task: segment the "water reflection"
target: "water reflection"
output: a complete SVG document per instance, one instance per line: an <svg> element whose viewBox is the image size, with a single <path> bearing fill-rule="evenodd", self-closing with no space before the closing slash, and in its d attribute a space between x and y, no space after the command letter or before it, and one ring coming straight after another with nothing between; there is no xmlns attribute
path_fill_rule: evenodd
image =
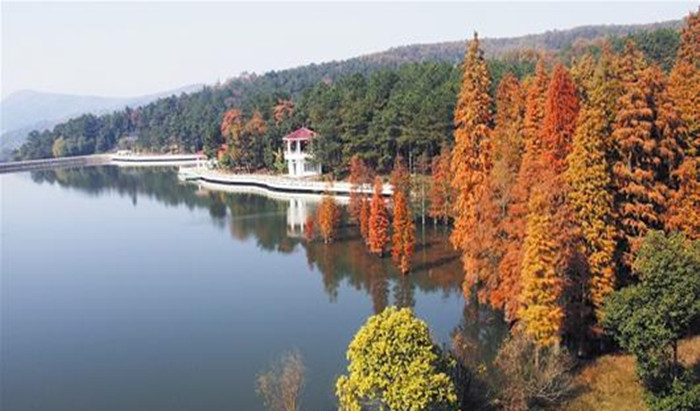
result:
<svg viewBox="0 0 700 411"><path fill-rule="evenodd" d="M458 256L447 243L447 234L432 228L418 229L418 243L414 257L414 271L408 276L400 275L389 258L380 259L368 253L355 227L343 227L337 241L329 246L320 242L307 243L303 238L303 225L308 216L313 215L320 198L279 195L272 197L253 192L243 187L230 187L225 191L211 191L197 185L178 181L175 168L122 168L109 166L38 171L31 174L33 180L38 183L57 184L62 187L79 190L95 196L110 192L126 197L136 206L140 195L170 206L184 205L190 209L199 208L208 209L213 225L227 227L233 239L240 241L254 241L261 250L290 254L299 248L305 252L309 267L320 272L325 291L332 302L336 300L340 283L346 282L358 290L362 290L371 297L374 311L379 312L389 304L410 308L415 305L414 293L416 288L424 292L441 292L444 298L461 293L461 271Z"/></svg>
<svg viewBox="0 0 700 411"><path fill-rule="evenodd" d="M133 273L124 279L122 299L114 299L115 306L126 312L136 305L130 300L154 302L156 312L176 312L168 332L180 336L181 346L168 342L156 348L124 345L124 357L139 359L139 348L146 359L159 354L187 370L191 363L202 364L202 386L187 392L193 402L220 396L206 393L202 387L216 387L248 410L262 409L252 387L255 375L271 358L296 346L308 360L312 379L305 402L317 409L333 408L333 380L344 366L344 353L347 343L368 314L380 312L389 305L412 307L427 321L439 342L452 346L471 364L490 363L506 330L500 315L471 300L464 304L461 286L461 264L444 231L430 227L418 230L413 272L406 276L401 275L388 257L381 259L369 254L355 226L343 226L335 243L306 242L301 234L306 217L314 214L318 200L311 197L268 196L245 190L213 191L194 184L180 182L174 169L150 168L129 169L106 166L34 172L31 177L35 183L58 186L92 196L125 197L138 211L118 199L102 202L101 207L115 207L103 239L111 250L121 250L122 258L104 268L112 275L93 277L96 285ZM140 319L150 325L135 330L132 316L123 327L110 323L104 334L116 329L116 336L138 334L133 341L159 337L149 331L168 318L150 322L152 312ZM80 300L86 309L93 309L94 300L73 296L73 288L80 289L94 269L87 269L66 291L67 301ZM145 292L141 300L132 287L148 278L158 297ZM162 210L146 198L169 207L183 207L196 212L161 215ZM186 258L171 264L173 252L197 256L191 266L182 267ZM151 241L134 241L132 236L151 232L153 223L162 231L161 237L144 234ZM128 221L135 215L154 218L135 225ZM191 228L189 241L172 240ZM108 241L109 236L121 233L127 241ZM92 332L103 323L102 319L84 328ZM165 382L161 390L168 393L177 385ZM64 209L84 205L84 201L73 200ZM80 269L63 262L64 273ZM90 243L72 239L76 247L88 247ZM207 370L223 362L218 375ZM21 247L29 252L35 248L29 241ZM66 221L65 229L83 232ZM13 347L26 347L25 341L18 339ZM84 329L78 324L73 332L78 336ZM105 285L106 295L112 295L112 287ZM13 315L19 325L24 314ZM195 407L191 409L224 409L220 407ZM110 251L105 251L99 258L110 258ZM67 342L67 353L77 356ZM235 384L219 380L223 378L235 379ZM198 306L199 315L187 314ZM156 403L166 396L152 396ZM17 361L17 370L27 363ZM88 230L85 239L96 235ZM32 313L28 308L16 312ZM199 226L190 228L193 219ZM206 352L212 352L210 364ZM67 248L66 255L75 251Z"/></svg>

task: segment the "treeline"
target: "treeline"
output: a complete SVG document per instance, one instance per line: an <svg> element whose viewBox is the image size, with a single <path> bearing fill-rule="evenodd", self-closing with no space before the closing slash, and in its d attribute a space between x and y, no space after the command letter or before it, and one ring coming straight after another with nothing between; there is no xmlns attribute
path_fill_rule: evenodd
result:
<svg viewBox="0 0 700 411"><path fill-rule="evenodd" d="M148 151L215 152L226 137L221 134L220 123L225 111L235 107L249 120L257 109L267 124L269 149L264 167L273 168L278 139L291 124L285 124L280 131L274 121L274 109L279 100L293 101L295 106L293 126L316 127L322 136L327 136L321 157L329 162L328 170L336 172L346 168L350 157L358 150L362 150L376 137L382 138L379 154L364 152L359 154L385 171L393 162L393 157L399 152L408 159L424 151L426 147L414 144L418 132L425 133L431 153L435 154L436 140L451 139L451 113L459 81L459 68L455 65L463 51L449 48L437 53L426 50L404 54L399 47L388 52L392 55L380 57L365 56L343 61L308 66L260 75L244 75L219 85L204 88L199 92L168 97L142 107L128 109L103 116L85 115L58 125L52 130L31 132L26 143L14 153L14 159L28 159L89 154L111 150L120 144ZM646 32L642 31L633 34L642 50L648 51L648 57L657 62L673 61L679 33L669 27ZM533 53L509 51L488 62L493 79L492 90L493 94L502 72L511 71L521 76L532 72ZM575 44L571 41L559 44L562 58L568 60L588 49L601 49L596 43ZM336 145L348 141L355 147L344 153ZM355 130L359 132L359 142L353 141L348 133ZM436 113L422 113L432 107ZM437 138L435 134L442 131L444 136ZM566 32L550 34L563 36ZM423 104L415 105L425 97Z"/></svg>
<svg viewBox="0 0 700 411"><path fill-rule="evenodd" d="M540 58L534 74L521 80L507 73L500 82L494 99L490 91L493 82L477 38L470 42L454 116L455 130L448 174L438 166L434 185L440 187L448 179L453 208L444 212L455 221L451 241L463 254L466 293L476 292L481 301L503 311L513 333L526 336L545 352L558 352L561 345L577 346L585 353L587 343L601 341L603 328L637 358L638 373L648 393L648 404L654 409L692 410L700 406L697 378L678 364L677 341L692 332L700 317L700 184L697 171L700 164L700 16L697 12L689 17L669 76L655 63L650 63L631 39L618 54L609 44L576 58L569 69L558 62ZM438 195L436 204L446 204Z"/></svg>

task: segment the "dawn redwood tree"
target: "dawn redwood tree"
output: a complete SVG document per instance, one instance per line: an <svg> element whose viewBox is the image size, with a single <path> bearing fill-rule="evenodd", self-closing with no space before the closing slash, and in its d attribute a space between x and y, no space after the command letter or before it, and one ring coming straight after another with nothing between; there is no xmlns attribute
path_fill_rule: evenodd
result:
<svg viewBox="0 0 700 411"><path fill-rule="evenodd" d="M444 225L448 224L451 213L451 190L450 167L451 155L449 147L443 145L439 155L435 156L432 161L432 171L430 189L429 195L430 199L429 215L433 220L435 224L441 219Z"/></svg>
<svg viewBox="0 0 700 411"><path fill-rule="evenodd" d="M477 283L480 301L488 301L493 306L499 309L503 308L503 301L497 291L499 282L499 263L503 257L509 239L506 220L513 202L513 190L517 177L522 155L522 137L524 106L524 94L517 78L511 73L507 73L501 80L497 89L495 125L492 135L493 166L488 174L486 190L479 203L480 228L471 245L474 249L473 266L468 269L465 279L465 292Z"/></svg>
<svg viewBox="0 0 700 411"><path fill-rule="evenodd" d="M453 208L455 221L451 239L453 246L462 251L465 270L471 265L470 261L473 257L471 250L470 243L478 227L478 214L477 205L485 189L487 177L491 162L490 153L490 139L492 117L491 113L490 80L482 50L480 49L478 37L475 32L474 38L470 43L465 57L461 87L454 115L454 144L451 165L454 200Z"/></svg>
<svg viewBox="0 0 700 411"><path fill-rule="evenodd" d="M586 260L590 279L590 296L598 318L604 297L614 290L616 269L614 258L616 244L614 215L609 154L612 130L613 104L617 96L613 86L616 81L612 59L609 51L605 51L600 59L584 92L586 96L573 138L573 145L568 157L568 169L566 173L566 181L569 187L568 200L574 217L577 233L581 238L580 251Z"/></svg>
<svg viewBox="0 0 700 411"><path fill-rule="evenodd" d="M666 218L666 228L669 230L676 230L685 233L687 237L693 240L700 240L700 174L698 169L699 165L698 160L694 157L687 157L677 171L676 175L679 182L679 188L672 193L669 204L668 214Z"/></svg>
<svg viewBox="0 0 700 411"><path fill-rule="evenodd" d="M643 56L635 47L633 42L628 41L620 61L620 75L624 92L618 100L618 110L613 127L613 135L615 162L613 166L613 185L615 192L615 204L622 240L620 245L625 266L630 268L634 254L647 230L663 229L663 217L671 191L671 176L680 161L680 150L678 140L682 125L665 92L665 78L657 66L648 67Z"/></svg>
<svg viewBox="0 0 700 411"><path fill-rule="evenodd" d="M369 246L369 221L371 212L370 207L370 200L365 196L360 197L360 213L359 217L360 229L361 235L365 243L365 244Z"/></svg>
<svg viewBox="0 0 700 411"><path fill-rule="evenodd" d="M317 210L317 217L320 235L325 243L332 243L334 240L339 222L340 212L338 205L335 199L332 195L325 193L322 198Z"/></svg>
<svg viewBox="0 0 700 411"><path fill-rule="evenodd" d="M700 12L695 12L686 17L686 24L681 33L681 39L674 66L671 72L668 87L668 91L673 103L679 110L681 118L688 129L687 154L699 156L700 146Z"/></svg>
<svg viewBox="0 0 700 411"><path fill-rule="evenodd" d="M367 182L368 170L362 159L358 155L354 155L350 161L350 172L349 181L351 185L349 203L349 210L350 218L358 222L360 221L361 203L364 197L364 186Z"/></svg>
<svg viewBox="0 0 700 411"><path fill-rule="evenodd" d="M394 262L398 267L402 274L407 274L411 268L411 259L413 255L415 243L415 227L412 213L405 194L403 191L395 189L393 196L394 208L392 248L392 257Z"/></svg>
<svg viewBox="0 0 700 411"><path fill-rule="evenodd" d="M381 178L377 176L374 182L374 190L370 206L368 238L368 246L370 252L379 256L383 256L387 245L389 241L388 229L389 225L388 213L385 200L382 194L383 188L383 184Z"/></svg>
<svg viewBox="0 0 700 411"><path fill-rule="evenodd" d="M541 139L545 105L549 83L549 76L545 67L544 59L540 58L537 63L534 77L530 79L526 97L525 110L523 121L523 144L524 150L521 163L515 185L513 189L513 202L505 222L508 238L504 255L499 265L500 276L498 286L494 293L494 298L498 305L502 306L507 320L512 321L516 319L519 306L521 281L520 281L523 244L526 230L530 192L534 184L542 178L539 174L543 152L543 145Z"/></svg>
<svg viewBox="0 0 700 411"><path fill-rule="evenodd" d="M560 301L563 283L556 266L558 247L553 230L551 206L546 196L537 189L531 196L527 226L527 234L524 245L524 254L522 266L522 280L521 305L519 309L518 316L524 324L524 332L537 343L543 346L559 345L564 312Z"/></svg>
<svg viewBox="0 0 700 411"><path fill-rule="evenodd" d="M394 166L390 175L390 183L394 192L399 191L403 193L406 200L410 201L411 189L411 176L401 156L397 156L394 163Z"/></svg>

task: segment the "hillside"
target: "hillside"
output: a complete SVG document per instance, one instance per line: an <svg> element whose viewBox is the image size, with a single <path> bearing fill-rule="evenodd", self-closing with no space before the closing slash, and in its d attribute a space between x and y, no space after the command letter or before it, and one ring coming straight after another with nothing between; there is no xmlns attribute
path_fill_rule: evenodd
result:
<svg viewBox="0 0 700 411"><path fill-rule="evenodd" d="M292 126L307 123L317 110L328 111L331 107L311 107L309 97L320 84L332 84L355 81L347 79L353 75L365 76L364 83L373 73L397 70L405 65L434 63L455 69L463 57L465 41L405 46L341 61L335 61L262 74L247 74L184 96L164 98L136 109L98 118L84 117L61 124L51 132L34 132L28 144L24 145L16 157L23 158L39 158L52 156L53 142L61 136L67 144L61 146L60 155L79 155L112 149L124 134L138 136L138 144L143 148L157 151L175 147L179 150L188 151L217 147L222 140L218 127L224 110L233 106L241 108L247 117L259 109L266 122L272 122L274 106L279 99L290 99L310 109L305 111L296 110ZM649 59L668 69L675 56L678 40L679 20L648 25L612 26L590 26L506 39L484 39L483 44L490 61L489 68L495 84L503 71L513 71L520 77L531 72L534 64L532 56L517 52L533 49L553 53L565 62L582 47L604 37L612 38L614 47L620 49L622 36L632 35ZM446 73L444 67L437 70L444 74L440 84L432 84L427 90L444 90L433 103L438 112L448 111L454 101L457 76L453 73ZM398 84L406 95L423 93L420 88L432 82L429 66L422 66L420 74L405 72L405 77L418 76L426 82L419 85L394 83L390 76L386 76L391 85ZM444 131L444 123L450 124L451 118L441 118L428 129ZM411 106L402 104L396 116L409 118L403 110ZM278 143L273 140L269 149L274 150ZM356 97L349 86L349 98Z"/></svg>
<svg viewBox="0 0 700 411"><path fill-rule="evenodd" d="M50 128L61 122L86 113L90 113L98 115L116 110L120 110L128 106L134 107L144 105L163 97L196 91L201 89L204 85L190 85L171 90L147 95L132 97L109 97L82 95L73 95L41 92L30 90L24 90L11 94L0 102L0 106L2 133L0 137L0 153L19 147L31 130L42 130Z"/></svg>

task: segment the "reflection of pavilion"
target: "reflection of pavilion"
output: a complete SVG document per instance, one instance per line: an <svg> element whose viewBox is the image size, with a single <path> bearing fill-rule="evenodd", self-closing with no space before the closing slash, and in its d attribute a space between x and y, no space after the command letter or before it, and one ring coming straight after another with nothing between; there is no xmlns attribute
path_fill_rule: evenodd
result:
<svg viewBox="0 0 700 411"><path fill-rule="evenodd" d="M289 198L289 206L287 210L287 233L289 237L304 237L304 225L308 217L313 215L313 209L312 202L304 198Z"/></svg>

